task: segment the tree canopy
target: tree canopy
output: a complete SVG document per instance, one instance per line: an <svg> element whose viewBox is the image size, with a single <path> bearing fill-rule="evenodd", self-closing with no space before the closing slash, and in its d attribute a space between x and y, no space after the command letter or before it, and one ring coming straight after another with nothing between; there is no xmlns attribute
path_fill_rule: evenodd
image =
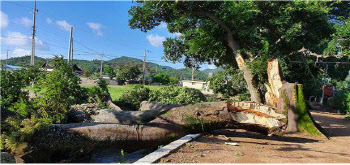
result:
<svg viewBox="0 0 350 165"><path fill-rule="evenodd" d="M199 62L213 62L217 64L234 64L235 60L232 57L232 52L228 50L228 44L225 40L226 33L224 28L228 28L232 33L232 37L236 40L239 46L239 50L247 52L247 55L252 57L261 56L265 54L271 56L286 55L305 47L321 54L326 45L324 42L327 41L334 30L333 26L329 23L327 15L330 9L326 3L320 2L241 2L227 1L225 2L148 2L132 7L129 12L133 17L129 22L130 28L138 28L146 32L157 26L162 22L167 22L169 32L180 32L181 36L177 38L168 38L164 45L165 57L170 60L179 60L184 55L186 59L185 62L190 62L192 57Z"/></svg>
<svg viewBox="0 0 350 165"><path fill-rule="evenodd" d="M234 1L216 2L212 1L198 2L157 2L153 1L139 2L129 10L129 14L133 17L129 20L129 26L134 29L138 28L142 31L146 32L166 21L168 30L173 33L181 33L181 37L169 38L163 43L165 59L172 61L180 61L184 58L184 64L189 67L205 62L212 63L218 66L238 67L242 71L253 100L254 101L260 102L261 87L258 93L259 84L266 82L266 73L261 73L266 71L266 60L269 58L288 58L293 54L297 58L303 58L304 56L296 52L304 47L313 52L321 54L324 52L335 31L334 25L330 21L329 15L333 8L332 6L334 2L306 2L302 1L280 2L262 2L242 1L238 2Z"/></svg>

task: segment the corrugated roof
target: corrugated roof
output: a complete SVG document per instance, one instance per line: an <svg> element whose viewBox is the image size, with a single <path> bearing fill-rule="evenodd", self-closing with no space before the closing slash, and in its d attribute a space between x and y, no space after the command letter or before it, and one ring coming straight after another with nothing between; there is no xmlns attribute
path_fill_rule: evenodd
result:
<svg viewBox="0 0 350 165"><path fill-rule="evenodd" d="M20 66L8 65L3 65L4 68L13 69L19 69L24 68Z"/></svg>

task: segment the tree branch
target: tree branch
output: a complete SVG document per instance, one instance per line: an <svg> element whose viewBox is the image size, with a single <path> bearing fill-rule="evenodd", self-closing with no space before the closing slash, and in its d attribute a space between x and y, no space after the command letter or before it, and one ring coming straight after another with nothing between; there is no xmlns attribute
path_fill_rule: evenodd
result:
<svg viewBox="0 0 350 165"><path fill-rule="evenodd" d="M224 22L214 15L208 12L204 11L193 11L181 9L177 9L185 13L193 14L191 15L205 16L209 18L216 23L226 32L227 36L226 40L228 41L228 44L230 48L235 52L233 53L237 53L237 50L239 50L239 47L236 40L232 38L232 31L230 29ZM230 40L234 42L229 42Z"/></svg>
<svg viewBox="0 0 350 165"><path fill-rule="evenodd" d="M325 58L334 57L339 59L340 57L341 59L341 56L335 55L332 56L328 55L317 54L313 52L312 52L304 47L301 48L301 49L297 51L297 52L305 54L305 55L317 57L317 59L320 58Z"/></svg>

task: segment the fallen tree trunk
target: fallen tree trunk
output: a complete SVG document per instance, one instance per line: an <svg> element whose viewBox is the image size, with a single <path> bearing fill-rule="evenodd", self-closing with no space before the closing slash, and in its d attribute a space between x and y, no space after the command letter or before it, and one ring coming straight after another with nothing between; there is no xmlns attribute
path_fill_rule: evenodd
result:
<svg viewBox="0 0 350 165"><path fill-rule="evenodd" d="M280 65L274 60L269 60L269 79L272 79L270 85L266 85L269 93L266 99L272 106L268 106L253 102L225 102L201 103L173 108L149 122L144 124L125 125L116 123L143 123L143 121L137 122L136 118L132 119L134 122L117 119L118 115L125 115L125 112L119 112L115 111L112 115L113 121L102 119L98 121L105 123L84 123L58 124L36 133L34 137L26 144L22 145L21 149L16 152L16 160L22 159L25 162L56 162L66 159L70 160L86 154L95 148L107 145L119 146L121 149L134 150L148 148L164 144L182 136L188 133L209 131L214 129L239 127L267 134L267 133L280 135L286 132L293 132L304 131L313 135L322 135L320 128L314 121L310 113L306 108L302 90L302 85L298 85L287 83L282 81L280 70L274 72L270 72ZM145 114L150 113L152 117L160 114L145 111L139 114L139 120ZM124 116L121 118L126 118L129 116ZM133 117L138 116L134 114Z"/></svg>
<svg viewBox="0 0 350 165"><path fill-rule="evenodd" d="M229 112L226 103L222 102L214 103L203 103L173 108L167 112L148 123L144 124L126 125L119 124L93 123L56 124L47 129L36 133L32 140L26 144L21 151L17 151L17 159L20 158L25 162L55 162L73 159L85 154L97 147L114 145L126 150L135 150L158 146L164 144L191 132L200 132L223 128L231 128L241 123L247 127L252 126L260 132L265 132L283 126L283 123L276 125L275 121L268 123L271 119L264 121L266 125L260 123L256 123L244 120L236 120L236 116L235 112ZM248 112L242 112L250 119L255 117L258 111L252 110ZM261 120L268 118L280 120L268 114L260 116Z"/></svg>

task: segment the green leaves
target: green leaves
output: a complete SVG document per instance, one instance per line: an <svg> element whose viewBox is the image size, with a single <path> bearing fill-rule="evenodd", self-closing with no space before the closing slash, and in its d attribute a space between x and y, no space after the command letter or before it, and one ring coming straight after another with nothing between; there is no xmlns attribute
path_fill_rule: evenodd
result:
<svg viewBox="0 0 350 165"><path fill-rule="evenodd" d="M117 70L117 77L118 83L120 82L124 83L127 80L133 80L135 79L142 73L140 69L137 65L123 65L125 66L120 66Z"/></svg>
<svg viewBox="0 0 350 165"><path fill-rule="evenodd" d="M112 81L113 78L113 76L114 78L116 74L113 68L107 65L106 64L104 71L104 73L108 74L109 77Z"/></svg>
<svg viewBox="0 0 350 165"><path fill-rule="evenodd" d="M153 82L163 83L161 84L163 85L168 85L170 82L170 78L168 74L163 72L161 73L156 74L153 78Z"/></svg>
<svg viewBox="0 0 350 165"><path fill-rule="evenodd" d="M150 89L145 87L140 86L142 85L137 85L139 86L135 86L132 90L125 90L123 94L117 103L118 105L122 107L122 109L129 110L138 110L140 107L140 103L149 99L150 95Z"/></svg>
<svg viewBox="0 0 350 165"><path fill-rule="evenodd" d="M247 86L245 82L242 74L239 70L235 69L229 69L227 70L218 72L218 74L208 79L209 84L209 88L213 90L215 94L219 94L220 93L226 97L233 96L240 94L246 93L247 89Z"/></svg>
<svg viewBox="0 0 350 165"><path fill-rule="evenodd" d="M201 102L206 100L205 96L198 90L196 89L172 86L167 86L158 90L152 91L150 95L150 101L154 101L159 102L165 104L189 104Z"/></svg>

